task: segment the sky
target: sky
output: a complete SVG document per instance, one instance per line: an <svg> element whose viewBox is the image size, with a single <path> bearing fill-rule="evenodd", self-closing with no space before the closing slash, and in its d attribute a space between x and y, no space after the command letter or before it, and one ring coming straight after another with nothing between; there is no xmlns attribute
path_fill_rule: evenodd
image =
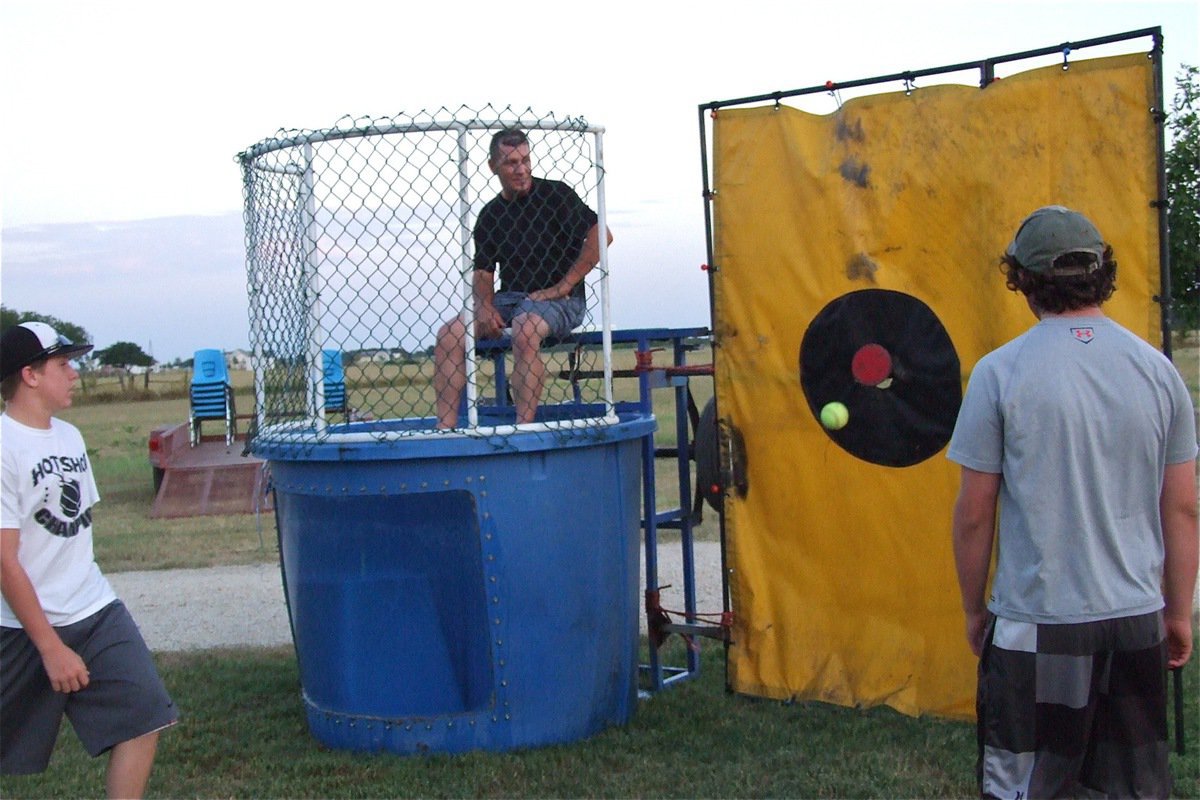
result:
<svg viewBox="0 0 1200 800"><path fill-rule="evenodd" d="M131 223L170 217L231 218L242 210L241 178L235 155L282 128L328 129L344 116L379 116L489 104L585 118L605 127L606 197L615 240L610 256L615 323L622 327L708 325L698 107L701 103L952 64L1155 26L1164 28L1168 99L1181 63L1200 64L1200 0L1126 2L1033 0L804 3L614 0L605 3L523 2L254 2L0 0L0 297L9 308L52 314L84 326L100 347L122 339L148 344L162 361L202 348L247 346L244 258L236 225L226 225L218 243L196 236L132 245L114 268L110 260L91 262L79 230L147 230ZM186 310L199 296L209 305L205 313ZM170 251L200 247L168 265ZM178 237L181 223L161 227Z"/></svg>

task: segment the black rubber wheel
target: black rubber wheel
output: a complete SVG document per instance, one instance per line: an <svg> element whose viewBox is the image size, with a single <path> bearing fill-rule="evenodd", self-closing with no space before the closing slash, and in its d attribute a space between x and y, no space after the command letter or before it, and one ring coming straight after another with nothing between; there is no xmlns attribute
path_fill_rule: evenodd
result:
<svg viewBox="0 0 1200 800"><path fill-rule="evenodd" d="M719 512L723 509L724 489L720 473L720 455L715 399L709 400L700 415L695 434L694 448L696 467L696 478L698 491L711 508Z"/></svg>

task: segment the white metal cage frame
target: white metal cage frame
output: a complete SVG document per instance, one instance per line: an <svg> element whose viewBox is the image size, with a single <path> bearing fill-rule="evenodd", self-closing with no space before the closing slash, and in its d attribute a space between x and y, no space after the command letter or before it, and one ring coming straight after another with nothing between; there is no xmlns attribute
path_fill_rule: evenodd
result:
<svg viewBox="0 0 1200 800"><path fill-rule="evenodd" d="M544 349L548 378L540 405L556 411L522 426L505 417L505 354L477 348L472 325L466 325L465 425L451 431L436 430L432 381L434 339L442 322L460 313L473 318L474 224L483 206L499 189L488 163L488 144L495 131L517 127L528 135L535 175L567 183L596 214L600 231L607 230L604 186L603 129L581 119L488 107L378 118L345 118L330 129L281 131L237 155L243 173L250 335L255 381L255 421L249 436L304 446L331 440L364 441L456 435L504 437L527 430L570 431L614 422L607 238L599 236L600 262L587 277L587 309L580 330L601 332L601 350L571 347L569 340ZM338 379L339 407L328 403Z"/></svg>

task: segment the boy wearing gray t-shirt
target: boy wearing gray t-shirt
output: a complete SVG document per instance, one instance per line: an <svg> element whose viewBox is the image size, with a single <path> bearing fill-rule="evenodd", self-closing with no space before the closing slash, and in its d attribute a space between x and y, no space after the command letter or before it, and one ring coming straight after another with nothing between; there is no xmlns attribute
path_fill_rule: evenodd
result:
<svg viewBox="0 0 1200 800"><path fill-rule="evenodd" d="M947 455L963 469L953 520L954 549L969 644L980 660L977 704L979 732L978 778L983 796L1167 796L1169 792L1165 669L1186 663L1192 649L1191 610L1197 572L1196 430L1192 402L1181 377L1166 357L1105 316L1100 308L1115 289L1116 261L1094 225L1078 212L1054 205L1036 210L1022 223L1003 258L1009 289L1021 292L1039 321L1031 330L982 358L972 372ZM985 597L993 548L997 551L990 593Z"/></svg>

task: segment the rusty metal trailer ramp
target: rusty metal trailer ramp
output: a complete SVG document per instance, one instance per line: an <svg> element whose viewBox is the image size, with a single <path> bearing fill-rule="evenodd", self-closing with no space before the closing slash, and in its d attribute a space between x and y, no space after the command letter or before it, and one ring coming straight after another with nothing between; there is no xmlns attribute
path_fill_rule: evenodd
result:
<svg viewBox="0 0 1200 800"><path fill-rule="evenodd" d="M149 438L149 459L152 466L156 493L150 516L156 518L171 518L213 515L242 514L273 510L273 497L265 491L264 460L243 454L244 441L236 440L227 445L224 435L202 437L195 446L190 443L188 424L184 423L156 428Z"/></svg>

